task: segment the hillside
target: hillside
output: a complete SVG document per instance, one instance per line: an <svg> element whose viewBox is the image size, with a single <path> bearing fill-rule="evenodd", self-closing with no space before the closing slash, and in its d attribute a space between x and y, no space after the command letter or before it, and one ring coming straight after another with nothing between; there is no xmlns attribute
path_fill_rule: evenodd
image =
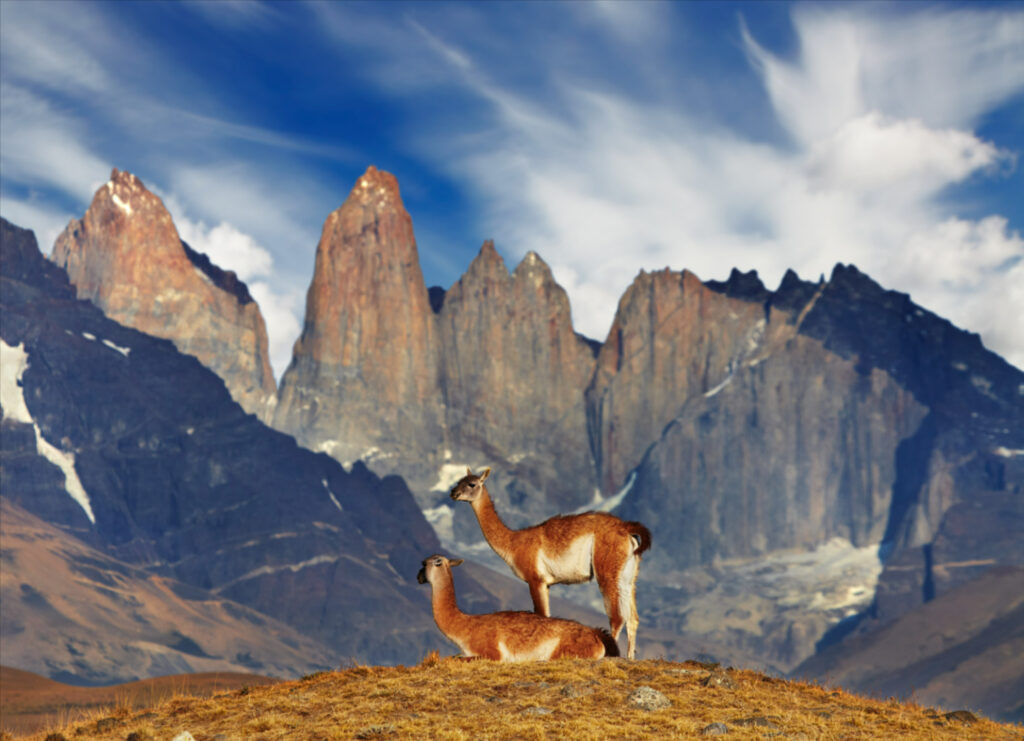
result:
<svg viewBox="0 0 1024 741"><path fill-rule="evenodd" d="M884 626L862 632L815 655L792 672L795 677L815 677L850 690L880 695L901 694L914 687L914 697L920 701L944 704L954 700L971 705L992 717L1024 722L1024 569L996 568Z"/></svg>
<svg viewBox="0 0 1024 741"><path fill-rule="evenodd" d="M597 662L574 660L521 664L461 661L430 656L417 667L357 667L270 686L251 686L205 698L179 696L145 710L123 707L70 723L59 730L65 739L170 739L186 730L198 741L215 738L277 739L286 738L348 739L397 738L472 739L538 739L671 738L711 736L727 732L728 738L853 739L883 738L1020 740L1024 735L1019 726L1001 725L968 712L931 709L895 701L871 700L810 684L780 680L746 670L735 670L691 662L604 660ZM43 741L46 732L32 737Z"/></svg>
<svg viewBox="0 0 1024 741"><path fill-rule="evenodd" d="M241 672L293 677L335 665L343 655L260 613L238 603L114 559L38 519L6 498L0 498L0 608L3 644L2 663L76 684L104 684L144 677L201 672Z"/></svg>
<svg viewBox="0 0 1024 741"><path fill-rule="evenodd" d="M412 661L439 646L425 595L416 591L414 577L420 558L438 549L437 540L403 481L394 477L381 479L359 464L346 471L331 458L298 447L293 438L267 428L233 401L221 379L170 343L117 324L88 302L77 300L64 272L41 256L34 235L0 219L0 349L4 353L0 427L0 487L3 497L71 536L119 561L206 592L208 598L238 602L346 655L381 663ZM16 629L5 606L0 632L6 642ZM85 681L128 681L138 674L96 676L93 671ZM50 644L50 657L69 653L63 643ZM201 634L188 636L209 654ZM268 657L243 649L263 664ZM159 673L183 671L180 667L163 667ZM45 583L29 586L45 593Z"/></svg>
<svg viewBox="0 0 1024 741"><path fill-rule="evenodd" d="M105 687L79 687L57 682L34 673L0 665L0 705L1 709L0 732L21 734L28 734L50 727L56 722L95 713L103 713L111 707L140 708L153 705L170 698L184 696L203 697L248 686L256 686L273 683L280 680L253 674L230 672L184 674L165 676Z"/></svg>

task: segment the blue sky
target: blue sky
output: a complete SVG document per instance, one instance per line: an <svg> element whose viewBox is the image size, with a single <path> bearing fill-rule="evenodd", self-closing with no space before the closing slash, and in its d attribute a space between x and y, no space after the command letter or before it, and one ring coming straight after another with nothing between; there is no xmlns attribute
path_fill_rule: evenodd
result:
<svg viewBox="0 0 1024 741"><path fill-rule="evenodd" d="M541 254L570 293L577 330L603 340L621 294L640 269L688 268L704 279L723 279L732 267L757 270L770 288L790 266L807 279L829 273L835 262L854 263L887 287L909 292L918 303L981 335L987 346L1024 367L1024 161L1024 9L1020 4L543 2L500 3L20 2L0 2L0 213L36 231L44 253L70 218L80 216L112 167L132 171L165 200L184 239L248 281L267 319L275 372L283 372L299 329L321 225L370 163L396 174L413 220L427 284L449 286L463 273L484 239L493 238L511 268L531 248Z"/></svg>

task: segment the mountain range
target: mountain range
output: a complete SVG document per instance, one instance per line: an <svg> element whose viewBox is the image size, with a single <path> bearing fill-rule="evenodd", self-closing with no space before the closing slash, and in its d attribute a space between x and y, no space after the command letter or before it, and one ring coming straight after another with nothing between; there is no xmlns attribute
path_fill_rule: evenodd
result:
<svg viewBox="0 0 1024 741"><path fill-rule="evenodd" d="M978 339L849 266L838 265L827 279L806 282L790 271L775 291L738 269L720 283L670 269L640 273L622 296L609 335L600 343L575 333L568 298L541 257L529 252L511 272L489 240L461 278L447 290L424 285L411 221L394 176L370 167L322 228L301 336L277 390L269 377L264 323L244 284L181 241L163 204L135 176L115 170L81 219L72 221L44 262L30 234L4 223L3 244L5 382L2 466L5 499L118 561L253 609L342 654L373 661L404 661L439 641L409 581L411 565L440 546L493 564L470 511L447 500L447 488L470 466L491 466L495 504L510 525L522 526L559 512L598 507L649 524L655 540L638 582L642 654L645 629L686 638L656 643L665 653L703 644L716 658L785 671L825 672L811 657L847 649L851 667L876 637L975 583L1002 589L986 572L1024 564L1024 373L985 349ZM500 604L499 577L483 570L459 594L479 610ZM597 593L573 587L559 593L589 606ZM1005 676L1024 676L1019 657ZM996 714L1021 712L1000 701Z"/></svg>

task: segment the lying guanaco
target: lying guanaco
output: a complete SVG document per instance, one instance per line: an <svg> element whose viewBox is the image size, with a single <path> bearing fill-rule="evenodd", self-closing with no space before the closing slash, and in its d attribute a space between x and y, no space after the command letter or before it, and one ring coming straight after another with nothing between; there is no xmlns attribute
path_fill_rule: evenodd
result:
<svg viewBox="0 0 1024 741"><path fill-rule="evenodd" d="M430 583L434 619L442 633L462 650L464 656L511 662L565 658L599 658L619 655L617 644L607 630L589 627L575 621L541 616L535 613L510 611L473 615L462 612L457 606L451 569L463 563L462 559L450 560L442 555L433 555L422 561L423 565L417 576L419 583Z"/></svg>

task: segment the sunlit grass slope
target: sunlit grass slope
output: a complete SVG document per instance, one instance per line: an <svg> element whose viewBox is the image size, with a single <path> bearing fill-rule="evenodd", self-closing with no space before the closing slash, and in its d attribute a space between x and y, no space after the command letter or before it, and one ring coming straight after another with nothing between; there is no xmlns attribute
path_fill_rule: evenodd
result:
<svg viewBox="0 0 1024 741"><path fill-rule="evenodd" d="M415 667L356 667L274 685L239 689L205 698L178 697L141 712L125 708L74 723L58 730L67 739L170 739L187 730L199 741L210 739L517 739L700 738L727 729L727 738L852 739L1023 739L1022 727L996 723L966 712L954 713L891 700L872 700L810 684L776 679L752 671L727 669L691 662L604 660L596 662L569 660L514 665L479 661L468 662L431 656ZM651 710L634 705L641 686L663 694L669 705ZM639 693L663 702L655 693Z"/></svg>

